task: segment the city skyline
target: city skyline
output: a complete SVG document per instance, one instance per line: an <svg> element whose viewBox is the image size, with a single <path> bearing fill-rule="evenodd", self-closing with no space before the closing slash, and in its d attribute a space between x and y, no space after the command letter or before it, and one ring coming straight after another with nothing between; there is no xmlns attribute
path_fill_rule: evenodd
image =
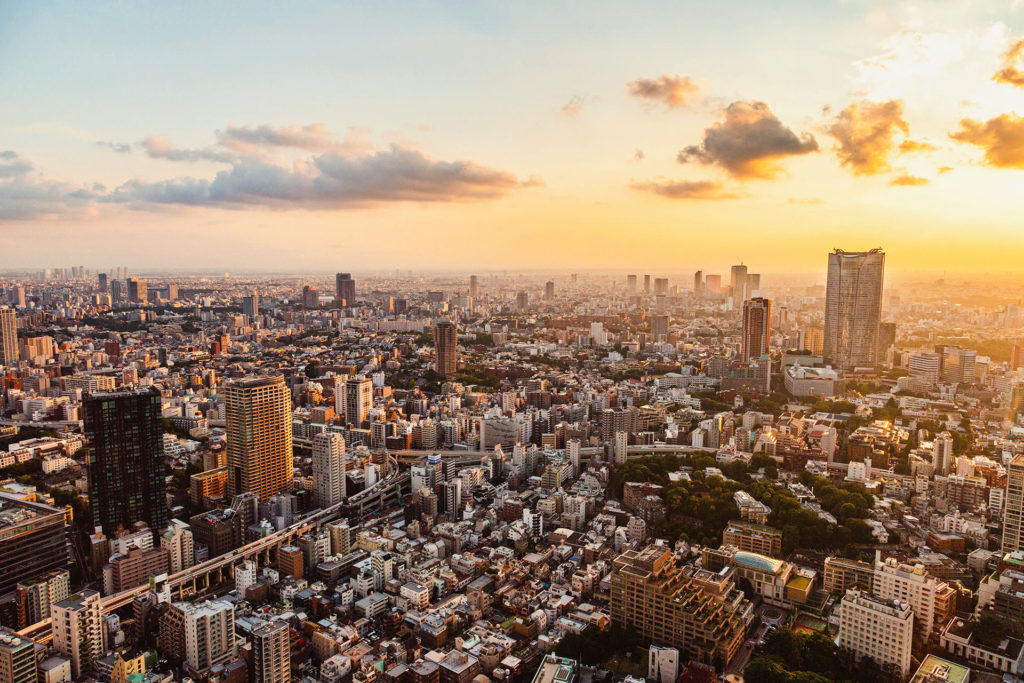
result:
<svg viewBox="0 0 1024 683"><path fill-rule="evenodd" d="M258 4L241 17L219 10L38 5L4 9L0 59L10 95L0 123L0 234L25 268L72 259L97 266L108 257L140 267L326 268L356 247L360 268L453 268L464 261L449 245L474 243L477 268L602 268L644 263L664 269L700 250L706 263L771 262L761 273L818 271L819 253L837 246L860 251L884 245L895 271L1015 271L1024 243L1013 221L1014 193L1024 158L1014 140L1024 127L1018 41L1024 32L1024 12L1009 0L981 8L955 3L738 3L710 8L685 8L656 3L589 9L529 4L464 8L441 4L395 8L314 5L288 15ZM92 51L93 38L110 47Z"/></svg>

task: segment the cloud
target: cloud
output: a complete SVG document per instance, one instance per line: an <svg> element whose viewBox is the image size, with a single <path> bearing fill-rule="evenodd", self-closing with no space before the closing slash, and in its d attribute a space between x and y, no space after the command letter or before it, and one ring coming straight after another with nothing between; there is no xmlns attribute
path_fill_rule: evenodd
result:
<svg viewBox="0 0 1024 683"><path fill-rule="evenodd" d="M173 161L208 161L228 163L235 161L239 157L236 153L212 147L208 147L196 149L174 147L169 139L159 136L149 136L138 144L149 157L155 159L163 159Z"/></svg>
<svg viewBox="0 0 1024 683"><path fill-rule="evenodd" d="M264 125L253 127L237 126L229 123L225 130L215 132L220 144L245 154L253 154L259 147L274 147L295 148L314 152L332 149L336 144L333 136L321 122L302 126L298 125L275 127Z"/></svg>
<svg viewBox="0 0 1024 683"><path fill-rule="evenodd" d="M953 167L949 166L941 166L936 170L940 174L945 174L950 172L954 170Z"/></svg>
<svg viewBox="0 0 1024 683"><path fill-rule="evenodd" d="M929 179L904 173L891 179L890 181L890 185L897 186L920 186L927 185L930 181Z"/></svg>
<svg viewBox="0 0 1024 683"><path fill-rule="evenodd" d="M679 152L677 159L680 163L695 161L708 165L718 165L734 177L770 179L782 172L778 162L783 158L815 152L819 149L817 141L809 132L798 136L778 119L764 102L735 101L725 109L725 120L717 123L705 130L702 144L688 147Z"/></svg>
<svg viewBox="0 0 1024 683"><path fill-rule="evenodd" d="M878 98L888 98L905 93L908 88L928 82L950 66L963 60L967 44L971 42L971 36L954 33L933 32L929 33L905 30L893 35L886 41L883 52L876 56L856 62L854 66L858 72L857 81L862 85L861 89Z"/></svg>
<svg viewBox="0 0 1024 683"><path fill-rule="evenodd" d="M97 141L96 144L101 147L105 147L117 153L128 153L132 151L132 145L125 143L118 143L107 141Z"/></svg>
<svg viewBox="0 0 1024 683"><path fill-rule="evenodd" d="M562 114L568 117L575 117L581 114L585 111L586 104L584 98L575 94L560 110Z"/></svg>
<svg viewBox="0 0 1024 683"><path fill-rule="evenodd" d="M635 162L640 162L645 158L645 154L642 149L637 148L633 150L632 160Z"/></svg>
<svg viewBox="0 0 1024 683"><path fill-rule="evenodd" d="M898 133L909 134L909 126L903 117L903 104L901 100L891 100L884 102L871 102L866 100L850 104L840 112L825 131L838 142L835 152L842 165L851 167L854 173L860 175L873 175L889 170L889 158L895 147L895 138Z"/></svg>
<svg viewBox="0 0 1024 683"><path fill-rule="evenodd" d="M973 119L967 118L961 120L959 129L949 134L951 138L960 142L977 146L985 149L985 164L1001 168L1024 168L1024 119L1014 114L1002 114L983 123Z"/></svg>
<svg viewBox="0 0 1024 683"><path fill-rule="evenodd" d="M23 176L29 173L33 167L32 163L27 160L22 158L12 150L0 151L0 179L13 178Z"/></svg>
<svg viewBox="0 0 1024 683"><path fill-rule="evenodd" d="M630 184L630 188L639 191L652 193L666 198L677 199L720 200L737 198L741 195L724 191L721 183L710 181L681 181L659 180L655 181L634 182Z"/></svg>
<svg viewBox="0 0 1024 683"><path fill-rule="evenodd" d="M503 196L515 189L539 185L539 181L532 179L522 181L510 173L489 168L471 161L438 161L418 150L393 145L388 149L353 158L333 151L301 160L289 165L252 158L237 160L230 169L217 173L214 178L180 178L152 183L133 181L124 184L100 200L136 206L169 204L234 208L257 206L280 208L332 208L369 206L398 201L434 202L451 202L493 199Z"/></svg>
<svg viewBox="0 0 1024 683"><path fill-rule="evenodd" d="M902 153L906 153L929 152L938 150L938 147L925 141L913 140L907 138L899 146L899 151Z"/></svg>
<svg viewBox="0 0 1024 683"><path fill-rule="evenodd" d="M1009 84L1018 87L1024 87L1024 38L1014 42L1010 47L1002 56L1002 68L993 76L993 80L997 82Z"/></svg>
<svg viewBox="0 0 1024 683"><path fill-rule="evenodd" d="M644 99L663 102L668 108L676 108L688 106L691 102L693 97L700 91L700 87L689 77L676 74L664 74L653 79L639 78L626 84L626 88L630 95Z"/></svg>

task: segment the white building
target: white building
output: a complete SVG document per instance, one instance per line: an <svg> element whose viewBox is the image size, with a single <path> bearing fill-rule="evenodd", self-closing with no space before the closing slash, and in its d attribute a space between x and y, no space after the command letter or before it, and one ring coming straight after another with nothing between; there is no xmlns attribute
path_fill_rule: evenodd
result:
<svg viewBox="0 0 1024 683"><path fill-rule="evenodd" d="M177 519L172 519L168 527L162 534L160 540L160 546L167 549L169 554L169 573L177 573L194 565L195 561L193 536L189 524Z"/></svg>
<svg viewBox="0 0 1024 683"><path fill-rule="evenodd" d="M172 604L171 609L178 612L184 626L185 662L190 669L197 672L203 672L214 666L225 663L233 659L236 653L236 638L234 630L234 606L226 601L207 602L197 604L180 602Z"/></svg>
<svg viewBox="0 0 1024 683"><path fill-rule="evenodd" d="M897 601L910 605L920 632L927 639L934 630L939 630L944 623L936 623L937 618L944 619L945 615L936 613L936 605L946 605L951 598L952 589L944 582L927 574L923 565L910 565L899 563L895 558L889 558L884 562L876 562L872 587L874 595L882 600Z"/></svg>
<svg viewBox="0 0 1024 683"><path fill-rule="evenodd" d="M53 647L61 654L71 660L72 675L74 680L82 680L103 654L105 650L102 622L100 595L97 591L86 589L54 604L51 609L52 621Z"/></svg>
<svg viewBox="0 0 1024 683"><path fill-rule="evenodd" d="M235 566L234 570L235 588L237 594L239 598L244 599L247 588L257 583L257 563L251 560L247 560Z"/></svg>
<svg viewBox="0 0 1024 683"><path fill-rule="evenodd" d="M904 678L909 674L911 663L911 652L914 621L910 605L865 594L855 589L849 589L840 606L840 624L837 642L839 647L851 650L857 658L869 657L881 665L894 665Z"/></svg>
<svg viewBox="0 0 1024 683"><path fill-rule="evenodd" d="M675 683L679 674L679 651L675 648L652 645L649 650L648 674L647 679L660 683Z"/></svg>
<svg viewBox="0 0 1024 683"><path fill-rule="evenodd" d="M335 432L322 432L313 437L312 454L313 486L316 504L323 509L342 502L346 495L346 482L345 441L342 434Z"/></svg>

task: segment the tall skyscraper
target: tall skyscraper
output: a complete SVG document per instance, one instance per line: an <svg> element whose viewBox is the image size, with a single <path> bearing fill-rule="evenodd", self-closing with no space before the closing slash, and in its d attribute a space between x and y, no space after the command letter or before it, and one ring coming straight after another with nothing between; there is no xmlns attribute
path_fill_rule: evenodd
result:
<svg viewBox="0 0 1024 683"><path fill-rule="evenodd" d="M824 338L824 351L825 361L840 369L848 370L858 367L873 367L877 363L879 326L881 309L884 266L884 252L880 249L863 252L847 252L837 249L829 255L825 311Z"/></svg>
<svg viewBox="0 0 1024 683"><path fill-rule="evenodd" d="M748 296L747 285L747 266L740 264L731 267L730 280L731 297L733 302L733 308L737 310Z"/></svg>
<svg viewBox="0 0 1024 683"><path fill-rule="evenodd" d="M747 363L752 359L757 359L768 352L770 334L771 302L764 298L756 298L745 301L743 305L743 337L742 360Z"/></svg>
<svg viewBox="0 0 1024 683"><path fill-rule="evenodd" d="M651 287L651 277L649 274L645 274L644 277L644 285L643 285L645 293L650 293Z"/></svg>
<svg viewBox="0 0 1024 683"><path fill-rule="evenodd" d="M694 284L693 289L694 295L698 297L703 296L705 287L703 277L703 271L699 270L694 273Z"/></svg>
<svg viewBox="0 0 1024 683"><path fill-rule="evenodd" d="M108 290L108 277L106 273L100 273L98 276L98 285L100 293L106 293Z"/></svg>
<svg viewBox="0 0 1024 683"><path fill-rule="evenodd" d="M436 323L434 327L435 357L435 371L441 376L446 378L454 374L457 368L457 356L456 352L457 342L457 328L453 322L443 320Z"/></svg>
<svg viewBox="0 0 1024 683"><path fill-rule="evenodd" d="M148 300L148 284L145 280L141 280L136 278L128 278L128 296L131 301L141 303L146 303Z"/></svg>
<svg viewBox="0 0 1024 683"><path fill-rule="evenodd" d="M553 281L548 281L545 285L545 293L544 297L546 301L553 301L555 296L555 285Z"/></svg>
<svg viewBox="0 0 1024 683"><path fill-rule="evenodd" d="M166 497L165 479L167 474L162 445L161 400L159 392L152 388L137 390L88 394L83 404L84 428L89 450L88 468L89 500L94 525L99 527L111 537L120 529L129 530L135 522L143 521L155 532L159 533L166 527L169 519Z"/></svg>
<svg viewBox="0 0 1024 683"><path fill-rule="evenodd" d="M477 299L479 292L479 284L477 275L471 275L469 283L469 295L475 300Z"/></svg>
<svg viewBox="0 0 1024 683"><path fill-rule="evenodd" d="M627 293L631 294L635 293L637 288L637 277L634 273L627 276Z"/></svg>
<svg viewBox="0 0 1024 683"><path fill-rule="evenodd" d="M122 282L116 279L110 282L111 297L112 301L116 303L123 299L124 293Z"/></svg>
<svg viewBox="0 0 1024 683"><path fill-rule="evenodd" d="M709 292L714 293L721 293L721 275L713 274L706 275L706 285L704 291L705 293Z"/></svg>
<svg viewBox="0 0 1024 683"><path fill-rule="evenodd" d="M0 365L11 366L15 365L18 361L18 347L16 313L15 309L9 308L0 308Z"/></svg>
<svg viewBox="0 0 1024 683"><path fill-rule="evenodd" d="M326 508L341 502L346 496L346 486L345 441L343 435L337 432L321 432L314 437L312 451L313 484L316 502L319 507Z"/></svg>
<svg viewBox="0 0 1024 683"><path fill-rule="evenodd" d="M261 624L252 629L250 633L252 648L252 682L257 683L287 683L291 682L290 661L290 631L286 621L273 621Z"/></svg>
<svg viewBox="0 0 1024 683"><path fill-rule="evenodd" d="M242 312L251 320L255 318L259 315L259 298L258 291L255 291L242 298Z"/></svg>
<svg viewBox="0 0 1024 683"><path fill-rule="evenodd" d="M242 379L227 385L225 389L227 436L228 480L228 497L251 491L264 501L282 491L291 483L293 476L293 463L291 409L291 396L282 376Z"/></svg>
<svg viewBox="0 0 1024 683"><path fill-rule="evenodd" d="M653 341L657 342L668 336L669 324L669 316L662 314L651 316L651 330Z"/></svg>
<svg viewBox="0 0 1024 683"><path fill-rule="evenodd" d="M347 380L345 384L345 415L346 421L358 427L366 420L373 403L373 389L372 380L364 375L358 375Z"/></svg>
<svg viewBox="0 0 1024 683"><path fill-rule="evenodd" d="M336 298L335 302L338 307L351 307L355 305L356 299L355 282L352 278L350 273L336 273Z"/></svg>
<svg viewBox="0 0 1024 683"><path fill-rule="evenodd" d="M1002 537L1002 553L1004 554L1018 550L1024 547L1024 456L1018 454L1010 462L1007 468L1007 480L1004 501L1004 507Z"/></svg>

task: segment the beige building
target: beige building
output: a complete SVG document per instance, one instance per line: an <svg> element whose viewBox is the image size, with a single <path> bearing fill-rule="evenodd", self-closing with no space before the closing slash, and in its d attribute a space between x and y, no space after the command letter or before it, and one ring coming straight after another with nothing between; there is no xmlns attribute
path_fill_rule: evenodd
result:
<svg viewBox="0 0 1024 683"><path fill-rule="evenodd" d="M752 552L772 557L779 557L782 553L782 532L769 526L739 521L731 521L723 532L723 545L732 545L742 551Z"/></svg>
<svg viewBox="0 0 1024 683"><path fill-rule="evenodd" d="M231 497L243 492L251 491L264 501L288 487L293 477L292 429L291 420L291 396L282 376L245 379L228 384L225 391L226 408L228 469L227 495Z"/></svg>
<svg viewBox="0 0 1024 683"><path fill-rule="evenodd" d="M911 653L914 618L913 612L909 604L891 600L886 600L850 589L840 605L840 625L837 643L840 647L852 650L857 658L869 657L881 665L894 665L904 678L909 674L911 663Z"/></svg>
<svg viewBox="0 0 1024 683"><path fill-rule="evenodd" d="M51 610L53 646L59 653L71 661L73 680L79 680L92 671L105 649L102 626L100 595L97 591L86 589L53 605Z"/></svg>
<svg viewBox="0 0 1024 683"><path fill-rule="evenodd" d="M896 601L910 605L917 623L918 632L926 639L934 632L940 631L947 620L952 617L955 610L955 591L944 582L926 573L923 565L909 565L900 563L893 558L889 558L884 562L876 563L872 588L873 595L883 600Z"/></svg>

